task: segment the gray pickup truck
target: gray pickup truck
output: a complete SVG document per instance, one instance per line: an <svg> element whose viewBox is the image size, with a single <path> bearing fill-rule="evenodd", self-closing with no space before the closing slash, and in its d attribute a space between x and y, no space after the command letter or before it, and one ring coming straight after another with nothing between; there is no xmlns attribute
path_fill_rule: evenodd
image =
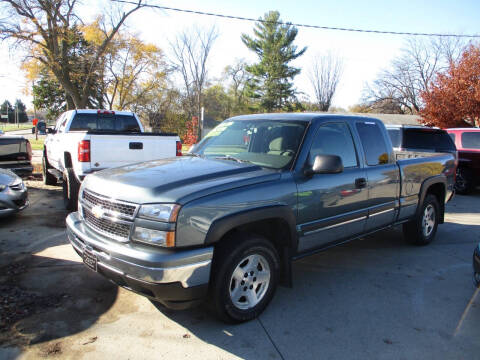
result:
<svg viewBox="0 0 480 360"><path fill-rule="evenodd" d="M80 189L78 210L67 217L68 238L87 266L119 285L172 308L185 308L208 296L212 307L222 320L236 322L247 321L259 315L271 300L278 284L292 286L291 265L294 260L382 229L402 223L407 242L422 246L431 242L444 218L444 205L453 195L455 160L452 154L436 154L432 157L396 160L389 137L382 122L375 118L297 113L252 115L235 117L224 121L213 130L185 156L141 163L106 170L87 176Z"/></svg>

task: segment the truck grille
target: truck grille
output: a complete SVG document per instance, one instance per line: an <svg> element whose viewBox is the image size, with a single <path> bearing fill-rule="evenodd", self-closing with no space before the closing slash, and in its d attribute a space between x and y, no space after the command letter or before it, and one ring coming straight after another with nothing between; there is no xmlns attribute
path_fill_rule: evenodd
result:
<svg viewBox="0 0 480 360"><path fill-rule="evenodd" d="M83 200L84 200L92 206L101 206L105 210L117 213L124 215L128 218L133 219L137 206L132 204L131 205L113 200L107 199L87 190L84 190L82 196Z"/></svg>
<svg viewBox="0 0 480 360"><path fill-rule="evenodd" d="M87 225L94 230L118 241L128 241L129 236L133 221L138 205L124 202L108 198L88 190L84 189L81 195L82 215Z"/></svg>
<svg viewBox="0 0 480 360"><path fill-rule="evenodd" d="M112 237L117 240L123 241L127 240L130 232L131 226L127 224L121 223L116 223L107 219L103 218L97 218L92 214L90 210L83 206L83 216L86 222L89 226L95 230L108 236Z"/></svg>

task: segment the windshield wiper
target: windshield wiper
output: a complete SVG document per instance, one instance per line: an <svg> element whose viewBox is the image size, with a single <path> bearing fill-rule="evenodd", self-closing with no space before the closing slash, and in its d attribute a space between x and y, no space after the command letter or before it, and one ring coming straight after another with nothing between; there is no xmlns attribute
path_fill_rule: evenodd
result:
<svg viewBox="0 0 480 360"><path fill-rule="evenodd" d="M191 156L196 157L203 158L204 156L200 154L191 152L188 152L183 155L184 156Z"/></svg>
<svg viewBox="0 0 480 360"><path fill-rule="evenodd" d="M224 156L216 157L213 159L224 160L230 160L235 161L239 163L251 163L251 161L247 160L239 159L230 155L226 155Z"/></svg>

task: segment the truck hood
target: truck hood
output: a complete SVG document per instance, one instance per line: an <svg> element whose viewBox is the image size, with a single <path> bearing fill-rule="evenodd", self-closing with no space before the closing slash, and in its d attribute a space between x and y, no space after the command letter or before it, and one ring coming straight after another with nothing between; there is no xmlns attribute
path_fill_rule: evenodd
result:
<svg viewBox="0 0 480 360"><path fill-rule="evenodd" d="M278 171L265 169L259 166L246 163L239 163L228 160L218 160L185 156L133 164L121 167L108 169L86 176L82 186L87 189L96 193L119 200L137 203L175 203L184 204L195 199L215 193L262 182L275 181L281 177Z"/></svg>

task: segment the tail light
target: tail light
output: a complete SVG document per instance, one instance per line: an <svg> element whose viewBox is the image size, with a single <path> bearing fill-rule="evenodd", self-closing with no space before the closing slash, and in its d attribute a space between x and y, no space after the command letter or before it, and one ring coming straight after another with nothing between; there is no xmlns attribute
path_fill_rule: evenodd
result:
<svg viewBox="0 0 480 360"><path fill-rule="evenodd" d="M181 141L176 141L176 156L182 156L182 145Z"/></svg>
<svg viewBox="0 0 480 360"><path fill-rule="evenodd" d="M27 139L27 155L30 162L32 159L32 149L31 144Z"/></svg>
<svg viewBox="0 0 480 360"><path fill-rule="evenodd" d="M88 140L83 140L78 143L78 161L81 162L90 162L90 141Z"/></svg>

